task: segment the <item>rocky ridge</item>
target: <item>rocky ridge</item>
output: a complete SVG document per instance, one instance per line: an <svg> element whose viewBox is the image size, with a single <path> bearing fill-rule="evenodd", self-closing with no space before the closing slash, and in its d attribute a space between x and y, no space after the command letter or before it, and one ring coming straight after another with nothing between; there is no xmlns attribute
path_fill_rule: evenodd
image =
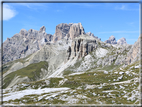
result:
<svg viewBox="0 0 142 107"><path fill-rule="evenodd" d="M7 63L7 62L15 60L21 58L23 58L39 50L43 47L46 42L48 42L52 41L53 37L51 34L48 34L45 32L46 30L45 26L42 26L39 31L32 29L31 29L27 31L25 29L21 29L21 31L13 36L12 38L7 38L7 39L3 44L3 63Z"/></svg>
<svg viewBox="0 0 142 107"><path fill-rule="evenodd" d="M106 43L113 44L126 45L127 43L125 38L124 37L120 38L116 43L116 39L113 35L111 36L110 36L108 40L104 41Z"/></svg>

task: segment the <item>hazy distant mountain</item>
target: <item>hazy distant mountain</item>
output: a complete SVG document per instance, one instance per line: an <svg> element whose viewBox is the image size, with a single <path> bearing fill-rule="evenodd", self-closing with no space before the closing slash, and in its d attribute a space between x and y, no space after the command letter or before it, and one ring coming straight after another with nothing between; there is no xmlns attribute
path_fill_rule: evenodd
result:
<svg viewBox="0 0 142 107"><path fill-rule="evenodd" d="M116 44L117 44L115 37L113 36L114 35L110 36L108 40L104 41L105 43Z"/></svg>
<svg viewBox="0 0 142 107"><path fill-rule="evenodd" d="M117 44L124 45L122 44L127 44L126 39L123 37L117 41Z"/></svg>

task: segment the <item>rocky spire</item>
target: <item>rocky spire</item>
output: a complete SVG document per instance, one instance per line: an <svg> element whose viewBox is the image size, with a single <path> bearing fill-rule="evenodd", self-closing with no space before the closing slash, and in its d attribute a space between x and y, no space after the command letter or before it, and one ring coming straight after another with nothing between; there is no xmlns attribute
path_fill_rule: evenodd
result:
<svg viewBox="0 0 142 107"><path fill-rule="evenodd" d="M41 27L39 32L45 32L46 30L45 26L43 26Z"/></svg>
<svg viewBox="0 0 142 107"><path fill-rule="evenodd" d="M113 36L114 35L110 36L108 40L104 41L105 43L116 44L117 44L115 37Z"/></svg>

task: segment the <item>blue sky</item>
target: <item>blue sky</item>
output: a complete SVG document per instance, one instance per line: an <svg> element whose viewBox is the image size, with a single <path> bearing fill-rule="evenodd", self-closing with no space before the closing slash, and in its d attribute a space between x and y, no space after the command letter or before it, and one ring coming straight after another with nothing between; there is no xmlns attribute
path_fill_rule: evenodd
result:
<svg viewBox="0 0 142 107"><path fill-rule="evenodd" d="M28 30L32 28L32 29L39 30L41 26L45 25L46 29L46 33L50 34L54 34L55 32L56 25L60 24L61 23L77 23L81 22L85 30L85 32L90 32L94 33L94 35L99 37L103 41L107 40L111 35L115 36L117 40L123 37L125 37L128 44L133 44L138 39L139 35L139 3L4 3L3 6L3 36L3 40L4 42L7 38L11 38L14 34L19 33L21 29L25 29Z"/></svg>

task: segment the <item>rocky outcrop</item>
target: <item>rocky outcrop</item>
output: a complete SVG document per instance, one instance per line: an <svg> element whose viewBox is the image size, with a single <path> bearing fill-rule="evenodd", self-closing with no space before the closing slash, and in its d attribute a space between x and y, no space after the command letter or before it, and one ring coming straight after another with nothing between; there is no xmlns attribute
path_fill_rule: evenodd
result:
<svg viewBox="0 0 142 107"><path fill-rule="evenodd" d="M97 39L101 40L101 38L99 38L96 36L94 36L94 34L90 32L87 32L86 35L88 35Z"/></svg>
<svg viewBox="0 0 142 107"><path fill-rule="evenodd" d="M105 43L116 44L117 44L115 37L113 36L114 35L110 36L108 40L104 41Z"/></svg>
<svg viewBox="0 0 142 107"><path fill-rule="evenodd" d="M46 30L45 26L42 26L39 31L33 29L29 29L28 31L24 29L21 29L21 31L13 36L12 38L7 38L7 39L3 44L3 63L7 63L7 62L15 60L21 58L23 58L39 50L48 42L49 42L53 41L54 43L59 40L61 40L66 37L67 41L69 39L74 39L76 37L85 33L84 29L81 23L72 23L68 24L62 23L56 26L56 30L54 36L45 32Z"/></svg>
<svg viewBox="0 0 142 107"><path fill-rule="evenodd" d="M141 40L139 36L138 40L134 43L134 46L133 44L130 50L127 55L126 60L126 64L129 64L134 62L140 60L140 53L141 55L140 50L140 45L141 41L139 40Z"/></svg>
<svg viewBox="0 0 142 107"><path fill-rule="evenodd" d="M68 59L73 58L77 56L79 58L81 58L87 55L88 55L89 52L91 52L97 48L97 44L96 39L91 38L93 39L88 39L80 37L78 38L73 39L71 46L70 48L70 45L67 51L67 59L70 60ZM85 35L83 36L87 36L89 35Z"/></svg>
<svg viewBox="0 0 142 107"><path fill-rule="evenodd" d="M117 45L118 44L122 45L127 44L126 39L123 37L117 41Z"/></svg>
<svg viewBox="0 0 142 107"><path fill-rule="evenodd" d="M55 42L64 38L65 36L67 40L68 39L74 39L74 38L79 36L80 35L85 34L84 28L83 27L81 23L73 23L75 24L71 23L69 24L63 23L62 23L56 26L56 28L55 33L53 39L54 44Z"/></svg>
<svg viewBox="0 0 142 107"><path fill-rule="evenodd" d="M39 32L45 32L46 30L45 26L43 26L41 27Z"/></svg>
<svg viewBox="0 0 142 107"><path fill-rule="evenodd" d="M51 34L48 34L44 31L46 30L45 26L42 26L39 31L32 29L31 29L27 31L25 29L21 29L21 31L13 36L12 38L7 38L7 39L3 44L3 63L7 63L7 62L15 60L21 58L23 58L37 51L38 50L39 50L43 47L46 42L48 42L52 41L53 37Z"/></svg>
<svg viewBox="0 0 142 107"><path fill-rule="evenodd" d="M73 25L72 23L72 27L71 25L68 36L69 37L72 39L73 39L78 36L81 35L85 34L84 28L83 27L81 23L76 24L75 22Z"/></svg>
<svg viewBox="0 0 142 107"><path fill-rule="evenodd" d="M66 36L67 36L68 33L70 29L70 26L73 24L60 23L62 24L58 24L56 27L55 33L53 38L53 42L55 42L62 39Z"/></svg>

